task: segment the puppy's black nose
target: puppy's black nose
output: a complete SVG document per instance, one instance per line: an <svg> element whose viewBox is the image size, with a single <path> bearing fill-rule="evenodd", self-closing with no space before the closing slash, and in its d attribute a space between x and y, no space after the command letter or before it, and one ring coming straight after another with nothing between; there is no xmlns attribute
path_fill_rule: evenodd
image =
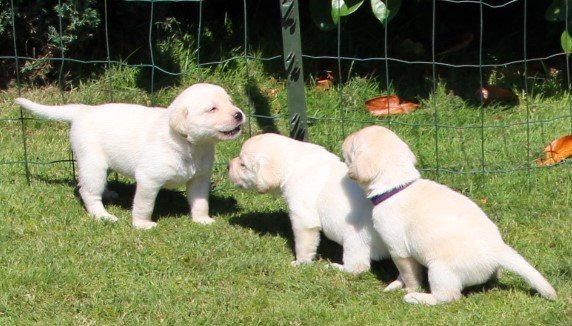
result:
<svg viewBox="0 0 572 326"><path fill-rule="evenodd" d="M236 121L241 122L243 119L243 115L240 111L236 111L233 116Z"/></svg>

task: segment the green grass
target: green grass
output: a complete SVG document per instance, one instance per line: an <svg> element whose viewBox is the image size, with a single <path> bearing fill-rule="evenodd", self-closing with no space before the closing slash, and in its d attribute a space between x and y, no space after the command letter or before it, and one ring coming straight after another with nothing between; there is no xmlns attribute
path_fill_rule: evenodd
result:
<svg viewBox="0 0 572 326"><path fill-rule="evenodd" d="M402 302L403 293L381 293L385 284L397 275L391 262L375 263L371 272L356 277L326 268L327 262L341 258L341 247L323 240L316 264L295 268L291 267L293 241L285 205L279 198L235 189L226 177L226 162L237 154L243 141L263 127L288 132L285 84L265 75L256 61L234 63L233 69L213 68L207 71L192 71L181 78L181 86L202 80L223 84L251 117L244 137L218 145L211 195L211 212L218 222L204 227L188 220L186 203L182 191L161 191L154 211L160 225L151 231L134 230L130 224L130 207L134 190L132 181L110 174L111 188L119 192L121 199L107 206L121 220L115 224L98 222L88 216L77 195L70 162L50 163L70 159L67 124L42 120L26 120L24 129L32 184L26 182L22 136L19 108L12 104L17 92L13 89L0 94L0 324L221 324L368 325L429 324L434 325L469 324L497 325L572 324L572 172L570 162L547 168L535 168L534 161L548 141L571 132L570 97L562 92L549 97L533 96L513 107L494 105L483 109L449 92L443 83L431 98L421 98L422 108L410 115L387 118L373 118L363 111L363 101L380 93L380 86L372 80L354 77L341 88L322 92L308 85L309 139L339 154L341 142L348 133L373 123L390 126L412 146L425 177L437 179L477 201L499 227L506 241L542 272L557 290L560 298L552 303L539 297L516 275L506 272L496 284L470 289L459 302L436 307L411 306ZM167 105L184 86L161 89L151 95L135 87L135 68L115 68L107 76L84 82L63 94L67 102L103 103L112 96L115 101ZM62 103L62 96L56 88L22 89L23 96L46 103ZM257 120L254 114L270 114L274 119ZM244 87L251 84L249 93L258 92L250 101Z"/></svg>

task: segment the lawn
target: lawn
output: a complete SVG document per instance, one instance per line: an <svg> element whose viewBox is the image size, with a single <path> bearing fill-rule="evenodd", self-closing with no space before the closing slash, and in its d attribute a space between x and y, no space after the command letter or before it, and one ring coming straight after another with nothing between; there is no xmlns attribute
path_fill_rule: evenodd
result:
<svg viewBox="0 0 572 326"><path fill-rule="evenodd" d="M373 123L388 126L399 134L415 151L424 177L439 180L478 202L500 229L506 242L513 246L553 284L560 297L554 302L540 298L520 277L506 271L496 283L469 289L459 302L435 307L413 306L402 302L403 292L381 293L385 285L397 275L390 261L375 262L371 271L355 277L326 267L328 262L341 260L341 247L323 239L316 264L292 268L293 241L286 208L282 199L234 188L226 176L226 164L249 136L264 130L277 130L287 135L286 89L282 81L264 76L258 63L251 61L230 74L213 68L207 74L183 76L180 86L203 80L222 84L250 117L245 133L239 140L218 144L211 193L211 213L217 223L205 226L190 221L183 191L161 191L154 211L159 226L149 231L134 230L129 220L134 187L132 181L110 173L110 188L120 193L120 200L108 204L110 212L121 219L115 224L96 221L87 215L76 192L66 123L27 118L22 130L19 108L12 103L18 92L15 88L0 93L0 325L42 324L51 325L80 324L200 324L387 325L416 324L442 325L463 324L503 325L572 324L572 167L569 161L552 167L536 168L534 161L548 142L571 131L570 98L564 91L545 96L531 94L514 106L492 105L484 108L451 92L448 85L439 83L436 92L425 98L416 98L422 107L409 115L374 119L363 110L363 101L379 94L381 87L375 80L355 77L325 92L308 83L307 102L310 119L309 140L322 145L339 155L341 142L352 131ZM80 102L93 104L107 101L112 91L114 101L167 105L184 86L162 89L151 95L133 86L133 68L118 67L108 75L84 82L62 93L55 87L23 88L20 95L45 103ZM28 185L24 163L23 130L30 174Z"/></svg>

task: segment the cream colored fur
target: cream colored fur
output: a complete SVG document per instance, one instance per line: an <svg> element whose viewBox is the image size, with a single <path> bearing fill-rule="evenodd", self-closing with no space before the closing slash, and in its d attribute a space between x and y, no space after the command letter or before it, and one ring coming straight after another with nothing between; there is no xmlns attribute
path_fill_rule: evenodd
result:
<svg viewBox="0 0 572 326"><path fill-rule="evenodd" d="M187 197L193 220L200 223L212 223L213 219L209 215L208 197L210 177L214 158L214 146L216 142L236 138L240 133L240 126L245 121L242 111L233 105L229 96L222 87L209 84L195 84L181 93L167 109L146 107L138 105L113 103L94 106L75 104L56 106L41 105L22 98L16 99L16 103L45 118L71 122L70 142L78 164L80 193L87 211L97 218L115 222L117 218L105 210L102 201L106 185L107 174L110 169L135 179L137 183L132 214L132 225L137 228L147 229L157 225L151 219L157 192L163 187L174 187L185 183L187 187Z"/></svg>
<svg viewBox="0 0 572 326"><path fill-rule="evenodd" d="M405 288L409 293L403 298L406 302L432 305L461 299L462 288L483 283L497 276L498 269L503 267L519 275L545 298L556 299L556 292L543 276L512 248L504 243L496 226L474 202L445 186L429 180L421 179L418 171L415 167L415 157L407 145L398 136L388 129L378 126L370 126L350 135L343 144L343 154L350 174L362 187L369 198L415 180L410 186L374 207L373 212L374 226L388 247L391 256L399 271L399 278L387 286L385 292ZM431 293L417 293L422 281L422 266L428 267L428 277Z"/></svg>
<svg viewBox="0 0 572 326"><path fill-rule="evenodd" d="M343 265L331 264L347 272L359 273L369 269L371 259L377 260L389 257L387 250L374 230L371 219L372 205L365 197L360 187L346 176L347 168L338 157L319 146L295 140L275 134L263 134L251 138L244 143L239 156L231 160L229 167L229 176L234 184L243 188L253 188L262 193L277 192L286 200L294 235L296 260L291 263L297 265L310 262L315 258L321 230L330 239L343 246Z"/></svg>

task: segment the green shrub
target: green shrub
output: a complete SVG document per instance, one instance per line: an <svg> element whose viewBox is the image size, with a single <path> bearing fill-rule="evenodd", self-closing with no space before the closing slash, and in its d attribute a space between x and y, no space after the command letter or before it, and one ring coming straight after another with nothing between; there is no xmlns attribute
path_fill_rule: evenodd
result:
<svg viewBox="0 0 572 326"><path fill-rule="evenodd" d="M34 59L21 62L21 73L29 82L46 84L52 78L56 72L58 65L56 59L70 52L79 52L87 50L86 45L94 36L101 20L100 14L96 7L99 1L94 0L81 0L77 1L67 0L33 1L15 0L11 3L7 1L0 2L0 43L13 45L15 41L18 55ZM5 46L0 51L0 55L5 56L15 55L13 46ZM0 73L14 75L14 70L7 70ZM8 65L8 60L2 60L1 65ZM12 12L14 12L14 27L12 23ZM16 38L14 41L13 28L16 32Z"/></svg>

